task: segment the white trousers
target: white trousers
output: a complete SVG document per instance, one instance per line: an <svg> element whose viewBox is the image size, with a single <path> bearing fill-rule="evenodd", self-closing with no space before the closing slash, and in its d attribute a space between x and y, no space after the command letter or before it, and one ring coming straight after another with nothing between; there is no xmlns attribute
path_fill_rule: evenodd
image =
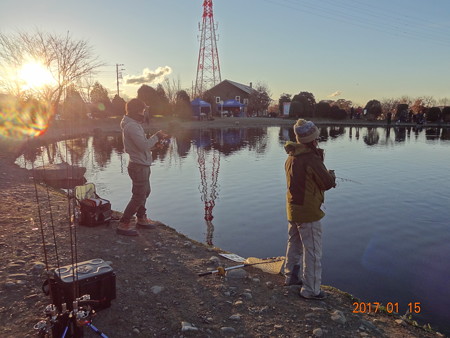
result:
<svg viewBox="0 0 450 338"><path fill-rule="evenodd" d="M287 279L292 278L293 280L298 279L302 281L303 285L300 292L304 297L317 296L320 292L322 268L321 264L322 252L322 229L320 221L305 223L289 222L288 227L288 238L286 254L285 269L285 274ZM299 270L294 268L297 264L299 267L300 276L293 276L294 270Z"/></svg>

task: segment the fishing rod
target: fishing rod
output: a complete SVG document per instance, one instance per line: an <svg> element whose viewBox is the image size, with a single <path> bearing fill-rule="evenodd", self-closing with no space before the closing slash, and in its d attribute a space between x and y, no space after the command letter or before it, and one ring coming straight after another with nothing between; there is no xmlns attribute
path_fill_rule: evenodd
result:
<svg viewBox="0 0 450 338"><path fill-rule="evenodd" d="M227 271L244 267L252 266L260 264L265 264L272 263L284 260L284 257L281 258L273 259L272 260L254 263L242 264L225 268L220 266L216 270L200 273L199 272L198 276L203 276L210 275L216 273L221 276L224 276L226 272Z"/></svg>

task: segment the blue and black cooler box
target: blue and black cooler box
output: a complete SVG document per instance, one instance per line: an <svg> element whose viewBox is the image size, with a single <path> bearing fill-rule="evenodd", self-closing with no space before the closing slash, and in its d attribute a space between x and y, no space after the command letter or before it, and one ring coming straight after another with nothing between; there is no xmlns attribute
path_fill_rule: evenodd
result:
<svg viewBox="0 0 450 338"><path fill-rule="evenodd" d="M72 265L65 266L55 269L50 280L50 294L52 298L53 304L57 307L59 311L62 311L62 304L66 303L67 309L72 310L72 304L75 299L87 294L90 298L92 308L98 311L111 306L111 300L116 299L116 276L111 266L107 264L104 260L98 258L82 262Z"/></svg>

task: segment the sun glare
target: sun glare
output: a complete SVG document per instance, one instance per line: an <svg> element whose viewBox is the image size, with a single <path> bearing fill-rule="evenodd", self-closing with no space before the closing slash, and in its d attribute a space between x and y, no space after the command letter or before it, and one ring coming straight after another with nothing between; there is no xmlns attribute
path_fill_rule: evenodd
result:
<svg viewBox="0 0 450 338"><path fill-rule="evenodd" d="M51 85L55 83L55 81L51 73L45 66L38 62L34 61L33 62L29 62L23 65L18 74L20 79L24 82L23 87L25 89L38 89L46 85Z"/></svg>

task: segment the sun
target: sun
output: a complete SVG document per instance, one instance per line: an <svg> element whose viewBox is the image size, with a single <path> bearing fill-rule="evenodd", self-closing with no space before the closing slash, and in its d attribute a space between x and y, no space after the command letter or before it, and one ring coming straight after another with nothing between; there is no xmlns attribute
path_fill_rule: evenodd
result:
<svg viewBox="0 0 450 338"><path fill-rule="evenodd" d="M33 61L26 63L19 69L18 74L19 79L23 82L22 89L38 89L43 87L47 85L51 85L56 83L56 82L51 73L43 64L37 61Z"/></svg>

